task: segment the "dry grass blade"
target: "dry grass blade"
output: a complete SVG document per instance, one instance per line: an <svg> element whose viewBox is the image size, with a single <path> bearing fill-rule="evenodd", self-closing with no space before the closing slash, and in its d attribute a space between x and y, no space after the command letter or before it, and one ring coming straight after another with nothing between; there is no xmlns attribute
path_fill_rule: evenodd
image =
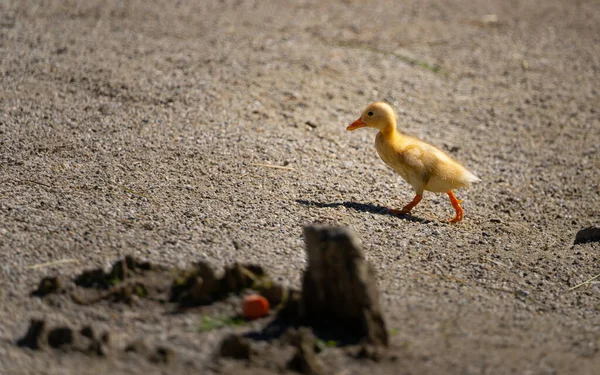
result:
<svg viewBox="0 0 600 375"><path fill-rule="evenodd" d="M12 178L14 179L7 179L0 181L0 183L8 182L12 181L21 184L26 184L26 183L39 185L50 189L53 189L53 187L49 185L38 181L26 179L18 179Z"/></svg>
<svg viewBox="0 0 600 375"><path fill-rule="evenodd" d="M600 278L600 274L597 275L575 286L568 289L568 291L571 291L579 288L582 286L590 283L596 279Z"/></svg>
<svg viewBox="0 0 600 375"><path fill-rule="evenodd" d="M78 260L76 259L61 259L63 260L52 261L33 265L28 267L28 269L37 269L45 267L50 266L68 263L78 262Z"/></svg>
<svg viewBox="0 0 600 375"><path fill-rule="evenodd" d="M292 171L295 170L295 169L291 167L274 165L266 164L254 163L250 163L249 165L261 167L271 168L276 169L288 170Z"/></svg>

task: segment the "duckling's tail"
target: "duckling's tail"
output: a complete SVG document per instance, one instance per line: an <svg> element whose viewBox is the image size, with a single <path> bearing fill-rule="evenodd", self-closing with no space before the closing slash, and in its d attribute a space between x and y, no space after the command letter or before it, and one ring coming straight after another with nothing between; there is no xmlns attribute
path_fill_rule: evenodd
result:
<svg viewBox="0 0 600 375"><path fill-rule="evenodd" d="M470 187L472 183L480 182L482 180L476 176L472 173L466 170L465 171L463 175L463 181L465 181L466 186Z"/></svg>

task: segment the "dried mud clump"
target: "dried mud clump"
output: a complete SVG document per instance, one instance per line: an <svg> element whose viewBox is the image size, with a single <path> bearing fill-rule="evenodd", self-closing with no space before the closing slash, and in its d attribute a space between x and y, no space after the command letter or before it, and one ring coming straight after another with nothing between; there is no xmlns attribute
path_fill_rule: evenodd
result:
<svg viewBox="0 0 600 375"><path fill-rule="evenodd" d="M124 349L125 353L135 353L143 357L146 357L150 362L157 363L171 363L175 361L176 357L175 351L173 349L163 346L158 346L154 347L146 340L142 338L138 338L127 345Z"/></svg>
<svg viewBox="0 0 600 375"><path fill-rule="evenodd" d="M161 272L167 269L161 265L157 265L147 262L141 262L128 255L114 263L109 272L105 272L101 269L97 269L86 271L74 279L76 285L87 288L108 289L118 283L143 275L148 272Z"/></svg>
<svg viewBox="0 0 600 375"><path fill-rule="evenodd" d="M129 255L114 263L108 273L100 268L85 271L74 278L72 282L60 276L45 277L31 295L43 298L55 294L66 294L75 302L82 305L92 304L105 300L116 302L132 303L141 299L153 301L166 305L173 303L180 307L209 305L233 295L237 295L248 289L254 289L265 296L274 307L280 304L289 293L287 289L272 282L260 266L235 264L225 269L222 275L218 275L208 264L200 262L185 270L177 269L169 269L163 266L137 260Z"/></svg>
<svg viewBox="0 0 600 375"><path fill-rule="evenodd" d="M316 375L325 374L321 361L318 357L315 349L316 343L316 338L310 329L302 328L293 333L291 337L292 343L296 349L294 355L287 364L287 369L304 374Z"/></svg>
<svg viewBox="0 0 600 375"><path fill-rule="evenodd" d="M206 305L225 298L231 294L240 294L244 289L265 287L267 285L272 285L272 283L266 276L262 268L254 265L244 266L237 264L225 269L224 274L219 278L209 265L200 261L188 270L178 272L172 285L170 291L170 302L176 302L182 306L187 306Z"/></svg>
<svg viewBox="0 0 600 375"><path fill-rule="evenodd" d="M233 334L232 334L225 337L222 341L219 350L219 355L225 358L242 359L249 360L251 356L252 350L249 339Z"/></svg>
<svg viewBox="0 0 600 375"><path fill-rule="evenodd" d="M46 350L51 348L69 351L76 351L88 354L94 354L100 356L106 356L109 343L109 334L106 332L99 336L96 335L93 329L89 326L84 327L78 331L68 326L49 327L44 320L32 319L25 335L16 342L18 346L25 347L36 350Z"/></svg>
<svg viewBox="0 0 600 375"><path fill-rule="evenodd" d="M31 293L32 296L43 297L49 294L59 293L63 293L68 287L68 281L61 276L52 276L43 278L40 282L37 289Z"/></svg>
<svg viewBox="0 0 600 375"><path fill-rule="evenodd" d="M78 352L90 355L95 355L101 357L105 357L109 354L110 344L110 335L107 331L99 334L90 326L85 326L79 330L73 328L65 325L53 327L49 326L45 320L36 319L32 319L29 327L25 335L16 342L18 346L44 351L52 349L60 350L66 352ZM128 344L121 351L112 351L115 353L135 353L147 358L150 362L157 363L170 363L174 361L176 356L175 351L170 348L163 346L153 346L143 339L137 339Z"/></svg>

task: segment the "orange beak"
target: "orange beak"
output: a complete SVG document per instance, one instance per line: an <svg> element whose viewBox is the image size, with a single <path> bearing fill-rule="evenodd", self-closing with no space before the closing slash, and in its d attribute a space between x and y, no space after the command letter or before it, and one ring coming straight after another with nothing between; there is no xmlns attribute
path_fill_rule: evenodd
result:
<svg viewBox="0 0 600 375"><path fill-rule="evenodd" d="M351 131L360 128L368 126L362 121L362 118L359 118L347 127L346 130Z"/></svg>

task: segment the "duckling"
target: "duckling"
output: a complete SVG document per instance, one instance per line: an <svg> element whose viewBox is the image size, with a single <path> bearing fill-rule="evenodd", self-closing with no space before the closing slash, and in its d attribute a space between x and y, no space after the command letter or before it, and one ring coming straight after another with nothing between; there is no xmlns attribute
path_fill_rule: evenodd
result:
<svg viewBox="0 0 600 375"><path fill-rule="evenodd" d="M346 130L351 131L364 127L374 128L379 130L375 140L376 149L381 159L414 188L416 195L414 199L400 210L392 209L388 210L393 214L402 215L410 214L412 209L421 201L424 190L447 194L457 215L449 221L456 224L463 219L464 211L460 205L462 201L457 199L452 190L469 186L473 183L481 180L444 152L436 147L418 139L399 132L396 128L397 117L395 112L391 106L382 102L377 102L368 106L362 113L361 117L348 126Z"/></svg>

